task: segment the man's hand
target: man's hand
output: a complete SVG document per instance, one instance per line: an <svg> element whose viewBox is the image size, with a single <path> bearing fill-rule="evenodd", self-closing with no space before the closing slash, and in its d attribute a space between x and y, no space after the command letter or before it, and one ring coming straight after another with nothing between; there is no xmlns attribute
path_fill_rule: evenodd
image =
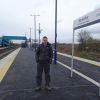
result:
<svg viewBox="0 0 100 100"><path fill-rule="evenodd" d="M50 59L50 64L52 64L52 59Z"/></svg>

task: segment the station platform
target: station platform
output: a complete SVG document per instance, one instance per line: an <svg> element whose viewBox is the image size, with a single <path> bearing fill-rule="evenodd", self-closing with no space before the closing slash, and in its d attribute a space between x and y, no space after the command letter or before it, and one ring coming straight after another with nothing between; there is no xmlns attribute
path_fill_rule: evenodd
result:
<svg viewBox="0 0 100 100"><path fill-rule="evenodd" d="M70 70L66 68L60 64L57 63L55 66L55 64L51 64L51 73L50 71L51 77L51 83L52 91L50 92L43 90L42 90L39 92L35 92L36 82L36 73L37 65L35 59L35 51L29 48L19 48L13 52L5 58L0 61L0 70L2 73L2 74L0 73L0 100L100 100L100 96L98 94L98 87L80 76L74 73L73 77L71 79L70 74ZM43 87L44 85L44 77L43 79Z"/></svg>

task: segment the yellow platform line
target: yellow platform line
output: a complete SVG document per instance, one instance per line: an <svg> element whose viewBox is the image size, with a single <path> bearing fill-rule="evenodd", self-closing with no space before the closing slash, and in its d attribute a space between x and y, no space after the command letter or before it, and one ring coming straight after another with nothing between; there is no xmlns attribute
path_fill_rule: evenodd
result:
<svg viewBox="0 0 100 100"><path fill-rule="evenodd" d="M7 61L0 69L0 84L6 74L11 65L15 59L19 52L21 48L18 48L18 49L14 51L10 54L9 53L9 57Z"/></svg>

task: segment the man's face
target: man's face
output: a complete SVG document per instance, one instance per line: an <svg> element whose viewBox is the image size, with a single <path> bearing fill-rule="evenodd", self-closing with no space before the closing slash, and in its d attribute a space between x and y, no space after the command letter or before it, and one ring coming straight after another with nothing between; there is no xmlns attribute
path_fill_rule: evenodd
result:
<svg viewBox="0 0 100 100"><path fill-rule="evenodd" d="M47 44L48 40L48 38L43 38L43 43L46 44Z"/></svg>

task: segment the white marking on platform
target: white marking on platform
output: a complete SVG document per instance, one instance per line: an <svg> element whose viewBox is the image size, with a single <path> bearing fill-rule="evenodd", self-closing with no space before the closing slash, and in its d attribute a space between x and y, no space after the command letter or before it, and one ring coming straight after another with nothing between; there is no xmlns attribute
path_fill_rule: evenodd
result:
<svg viewBox="0 0 100 100"><path fill-rule="evenodd" d="M74 69L73 68L73 72L87 80L92 83L99 87L99 85L100 83L85 75L81 73ZM65 67L70 70L71 70L71 67L68 66L64 64L59 61L57 61L57 63Z"/></svg>
<svg viewBox="0 0 100 100"><path fill-rule="evenodd" d="M95 65L100 67L100 62L95 61L82 58L74 56L74 59L85 62L91 64ZM70 55L58 52L57 54L67 57L71 58L73 56Z"/></svg>

